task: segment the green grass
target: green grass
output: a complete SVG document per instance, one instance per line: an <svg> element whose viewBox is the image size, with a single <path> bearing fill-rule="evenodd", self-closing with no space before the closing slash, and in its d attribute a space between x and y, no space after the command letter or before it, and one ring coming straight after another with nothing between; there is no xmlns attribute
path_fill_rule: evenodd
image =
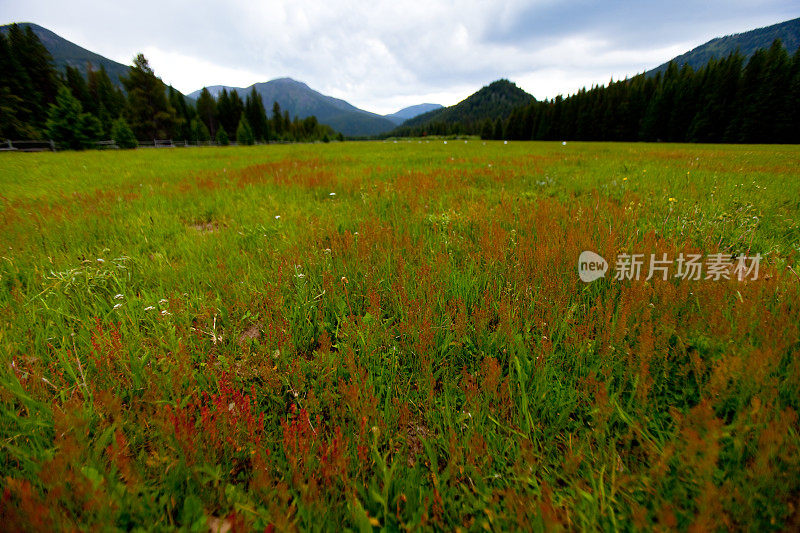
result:
<svg viewBox="0 0 800 533"><path fill-rule="evenodd" d="M798 436L800 324L800 147L516 142L415 141L43 154L3 154L0 158L0 360L0 463L3 491L0 513L8 527L33 530L80 529L206 530L223 524L246 529L319 530L701 529L793 530L800 520L800 440ZM612 262L618 252L763 255L758 280L579 281L576 262L582 250L594 250Z"/></svg>

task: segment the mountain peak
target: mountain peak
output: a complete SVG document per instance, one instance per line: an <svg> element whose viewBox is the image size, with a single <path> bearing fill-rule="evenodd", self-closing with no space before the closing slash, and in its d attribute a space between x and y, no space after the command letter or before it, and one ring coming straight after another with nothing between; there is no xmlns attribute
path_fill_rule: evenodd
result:
<svg viewBox="0 0 800 533"><path fill-rule="evenodd" d="M535 98L507 79L499 79L489 84L455 105L427 112L404 122L402 127L418 127L438 123L454 124L458 122L468 124L486 120L505 119L515 108L535 100Z"/></svg>
<svg viewBox="0 0 800 533"><path fill-rule="evenodd" d="M367 136L380 134L393 128L395 124L384 117L359 109L343 100L324 95L310 88L306 83L287 77L283 77L264 82L257 83L245 88L222 86L207 87L212 94L220 92L223 87L229 91L235 91L244 99L254 88L261 97L267 109L271 110L273 102L277 102L283 110L293 117L305 118L313 115L321 122L348 136ZM201 91L195 91L189 96L196 98Z"/></svg>

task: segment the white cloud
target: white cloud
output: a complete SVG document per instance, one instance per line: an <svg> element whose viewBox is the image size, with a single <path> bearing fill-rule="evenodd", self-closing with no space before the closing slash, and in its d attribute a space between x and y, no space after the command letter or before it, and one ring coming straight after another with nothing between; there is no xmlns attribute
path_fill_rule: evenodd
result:
<svg viewBox="0 0 800 533"><path fill-rule="evenodd" d="M179 52L166 51L159 48L150 46L142 51L153 69L165 83L172 85L185 94L209 84L207 80L211 79L224 80L224 84L243 87L262 81L261 76L257 73L240 68L228 67L211 62L205 59L186 55Z"/></svg>
<svg viewBox="0 0 800 533"><path fill-rule="evenodd" d="M290 0L213 2L208 0L140 1L132 4L76 0L4 0L0 6L0 22L27 21L38 23L91 50L127 64L137 52L144 51L158 75L184 92L215 84L243 86L283 76L293 77L324 93L344 99L367 110L384 113L424 101L451 105L497 78L507 77L540 99L574 91L582 87L641 72L718 35L751 29L795 17L800 13L800 0L709 0L701 5L687 0L622 2L618 0L561 2L554 0L490 2L470 0L383 1Z"/></svg>

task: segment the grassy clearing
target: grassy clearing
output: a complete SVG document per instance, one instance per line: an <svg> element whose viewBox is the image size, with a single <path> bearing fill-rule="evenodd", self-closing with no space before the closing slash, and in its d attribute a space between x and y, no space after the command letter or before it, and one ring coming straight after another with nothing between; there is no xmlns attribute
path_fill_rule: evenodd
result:
<svg viewBox="0 0 800 533"><path fill-rule="evenodd" d="M0 309L0 410L1 513L7 528L204 529L231 525L247 529L544 529L741 528L791 530L800 524L800 440L798 436L800 324L800 151L798 147L416 141L86 153L4 154L0 159ZM613 258L618 252L764 255L757 281L579 281L576 264L582 249Z"/></svg>

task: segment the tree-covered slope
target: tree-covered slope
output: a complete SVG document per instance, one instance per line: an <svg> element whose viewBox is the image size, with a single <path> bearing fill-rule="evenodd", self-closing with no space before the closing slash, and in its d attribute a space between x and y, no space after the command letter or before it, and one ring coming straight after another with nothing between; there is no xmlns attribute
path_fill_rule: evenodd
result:
<svg viewBox="0 0 800 533"><path fill-rule="evenodd" d="M343 100L322 94L312 89L304 83L288 78L279 78L268 82L258 83L246 88L226 87L229 91L234 90L243 98L255 87L266 106L270 108L273 102L278 102L282 110L288 111L291 117L305 118L314 115L321 122L348 136L367 136L380 134L393 128L396 125L385 117L359 109ZM208 89L213 94L222 90L223 86L215 86ZM189 96L197 98L201 91L196 91Z"/></svg>
<svg viewBox="0 0 800 533"><path fill-rule="evenodd" d="M489 84L456 105L428 112L406 121L397 131L415 130L440 124L460 124L468 126L490 120L505 119L516 108L535 100L535 98L506 79L502 79Z"/></svg>
<svg viewBox="0 0 800 533"><path fill-rule="evenodd" d="M774 40L780 39L790 55L800 47L800 17L785 22L737 34L716 38L681 55L676 57L672 60L679 66L688 64L695 69L703 67L712 58L721 59L738 50L747 61L758 49L769 48ZM669 61L647 72L649 76L666 71Z"/></svg>
<svg viewBox="0 0 800 533"><path fill-rule="evenodd" d="M32 23L18 23L22 30L29 26L52 56L55 67L62 73L67 66L77 68L85 77L87 73L87 65L91 65L92 70L99 70L102 65L111 79L117 86L122 87L120 79L128 74L129 67L81 47L47 29ZM0 32L7 32L11 25L0 26Z"/></svg>

